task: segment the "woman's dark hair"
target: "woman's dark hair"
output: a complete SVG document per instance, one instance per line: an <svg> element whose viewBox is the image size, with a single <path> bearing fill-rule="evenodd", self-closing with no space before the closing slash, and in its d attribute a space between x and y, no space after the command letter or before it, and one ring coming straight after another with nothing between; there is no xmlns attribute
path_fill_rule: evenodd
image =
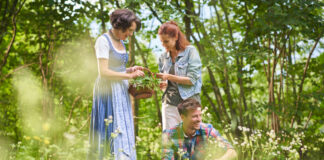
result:
<svg viewBox="0 0 324 160"><path fill-rule="evenodd" d="M186 116L189 110L193 110L198 108L202 108L201 107L200 103L196 100L192 98L189 98L185 100L177 106L178 110L180 114L180 115L184 115Z"/></svg>
<svg viewBox="0 0 324 160"><path fill-rule="evenodd" d="M166 22L161 25L158 32L159 35L167 35L171 37L175 37L177 38L176 45L176 50L180 51L185 50L185 49L190 43L186 38L185 36L181 31L179 27L176 22L172 21L168 21L170 22Z"/></svg>
<svg viewBox="0 0 324 160"><path fill-rule="evenodd" d="M140 19L135 15L133 11L126 9L118 9L114 11L113 11L110 16L110 22L113 28L116 29L122 29L120 30L125 31L130 27L131 27L132 22L135 22L136 24L136 31L138 31L140 29L141 25Z"/></svg>

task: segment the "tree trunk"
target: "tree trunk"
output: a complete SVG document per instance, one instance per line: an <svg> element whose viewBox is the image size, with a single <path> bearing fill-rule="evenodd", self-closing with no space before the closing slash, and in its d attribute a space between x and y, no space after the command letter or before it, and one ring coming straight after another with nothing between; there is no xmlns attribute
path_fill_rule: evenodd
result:
<svg viewBox="0 0 324 160"><path fill-rule="evenodd" d="M105 33L106 33L106 28L104 16L104 1L103 0L99 0L100 8L100 18L101 22L102 34Z"/></svg>
<svg viewBox="0 0 324 160"><path fill-rule="evenodd" d="M206 90L205 86L202 86L202 92L204 96L205 97L206 97L209 103L212 107L216 116L220 122L223 121L223 117L222 119L219 113L219 111L221 111L220 105L218 104L219 107L217 108L210 96L209 96L207 91ZM221 123L223 127L224 124L225 123Z"/></svg>
<svg viewBox="0 0 324 160"><path fill-rule="evenodd" d="M314 44L310 52L309 51L309 55L307 61L305 65L303 74L301 82L299 88L297 99L295 107L294 116L292 118L290 127L293 127L294 122L296 114L297 114L299 106L299 104L301 100L301 93L302 95L304 81L306 77L306 75L309 65L311 57L318 43L321 38L321 33L320 36L316 39Z"/></svg>
<svg viewBox="0 0 324 160"><path fill-rule="evenodd" d="M133 34L130 38L129 36L128 53L129 51L129 66L133 66L135 63L135 38ZM135 117L138 117L138 100L137 100L130 95L131 99L132 108L134 120L135 136L137 136L138 130L138 119Z"/></svg>
<svg viewBox="0 0 324 160"><path fill-rule="evenodd" d="M157 95L157 94L156 90L153 95L154 101L155 101L155 105L157 110L157 115L159 119L159 121L162 125L162 116L160 108L160 103L159 103L160 101ZM137 48L138 48L140 54L145 68L148 68L148 66L146 58L141 48L136 39L135 38L135 43Z"/></svg>
<svg viewBox="0 0 324 160"><path fill-rule="evenodd" d="M243 64L243 57L237 54L235 60L236 58L237 71L237 75L238 83L240 87L239 108L240 112L240 116L241 124L243 124L243 115L242 102L246 111L247 109L245 94L243 83L243 78L242 80L243 74L242 70ZM228 16L227 9L224 4L223 1L224 0L221 0L219 1L222 9L223 9L226 22L228 30L229 30L229 34L231 42L235 49L236 44L233 37L233 33L232 29Z"/></svg>
<svg viewBox="0 0 324 160"><path fill-rule="evenodd" d="M12 13L13 14L12 21L13 29L12 33L12 37L10 41L4 54L4 56L1 64L0 65L0 76L2 73L2 68L6 65L9 54L15 40L16 36L16 28L17 30L16 23L17 17L23 6L25 2L25 0L20 4L19 3L19 7L17 11L15 11L17 2L17 0L15 0L11 9L11 13L9 15L10 18ZM7 27L6 24L6 16L7 6L9 2L7 0L6 7L3 17L0 30L1 29L5 31ZM0 44L1 44L3 37L4 32L2 31L1 30L0 40ZM2 5L2 2L1 3ZM2 26L3 25L5 26Z"/></svg>
<svg viewBox="0 0 324 160"><path fill-rule="evenodd" d="M214 77L213 73L209 67L207 67L210 79L211 84L213 87L212 86L214 93L215 97L219 106L220 106L220 111L225 118L224 119L229 123L230 123L230 119L226 110L225 105L224 103L220 92L219 89L217 82Z"/></svg>
<svg viewBox="0 0 324 160"><path fill-rule="evenodd" d="M3 38L6 34L8 26L9 24L10 26L9 22L11 18L15 12L16 6L18 2L18 0L14 0L11 7L10 8L10 4L9 0L4 1L0 2L1 6L0 5L0 10L4 12L0 12L2 13L2 18L0 26L0 45L2 42ZM4 8L2 8L2 3L6 3L5 4Z"/></svg>
<svg viewBox="0 0 324 160"><path fill-rule="evenodd" d="M192 35L191 24L191 18L189 16L193 15L192 9L193 7L193 2L190 0L185 0L185 7L186 5L185 12L185 17L184 15L183 19L185 23L185 32L187 40L190 41L190 35Z"/></svg>

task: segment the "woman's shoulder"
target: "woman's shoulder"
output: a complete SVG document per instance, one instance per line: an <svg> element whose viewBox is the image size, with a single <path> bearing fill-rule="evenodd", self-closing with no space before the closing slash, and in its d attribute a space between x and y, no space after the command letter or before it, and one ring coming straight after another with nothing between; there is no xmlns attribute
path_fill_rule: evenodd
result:
<svg viewBox="0 0 324 160"><path fill-rule="evenodd" d="M187 45L185 50L192 51L192 50L196 50L196 47L192 45L188 45L188 47Z"/></svg>
<svg viewBox="0 0 324 160"><path fill-rule="evenodd" d="M97 38L95 43L95 47L102 47L103 46L108 48L109 50L109 43L107 38L109 38L107 35L107 37L103 34L101 35Z"/></svg>
<svg viewBox="0 0 324 160"><path fill-rule="evenodd" d="M186 49L192 49L196 47L192 45L188 45L187 47L186 45Z"/></svg>
<svg viewBox="0 0 324 160"><path fill-rule="evenodd" d="M199 54L195 46L191 45L186 46L186 49L185 49L187 52L188 53L191 55L192 54Z"/></svg>
<svg viewBox="0 0 324 160"><path fill-rule="evenodd" d="M96 40L96 42L108 42L107 38L109 38L107 35L103 34L99 36Z"/></svg>
<svg viewBox="0 0 324 160"><path fill-rule="evenodd" d="M103 45L108 44L108 41L104 35L100 35L96 40L95 44L96 46L99 45Z"/></svg>

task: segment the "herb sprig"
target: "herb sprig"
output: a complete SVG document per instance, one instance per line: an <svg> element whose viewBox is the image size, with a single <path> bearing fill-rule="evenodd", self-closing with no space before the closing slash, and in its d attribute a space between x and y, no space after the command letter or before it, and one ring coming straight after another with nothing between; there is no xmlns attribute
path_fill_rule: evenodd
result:
<svg viewBox="0 0 324 160"><path fill-rule="evenodd" d="M160 81L157 77L156 79L156 75L151 75L150 73L146 73L144 77L138 77L134 79L130 80L130 84L132 84L136 89L147 88L151 90L155 90L158 89L159 83L160 85Z"/></svg>

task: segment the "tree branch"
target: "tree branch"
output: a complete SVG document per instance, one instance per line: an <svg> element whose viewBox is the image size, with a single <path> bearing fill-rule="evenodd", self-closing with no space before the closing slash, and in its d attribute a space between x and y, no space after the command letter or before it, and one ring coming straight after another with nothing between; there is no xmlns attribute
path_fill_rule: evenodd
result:
<svg viewBox="0 0 324 160"><path fill-rule="evenodd" d="M162 25L163 23L163 22L159 17L155 10L152 8L151 4L149 4L146 0L145 3L149 8L150 10L153 14L158 20Z"/></svg>
<svg viewBox="0 0 324 160"><path fill-rule="evenodd" d="M74 100L72 104L72 107L69 114L68 120L66 125L68 126L70 123L71 117L72 119L72 114L76 104L81 98L81 96L77 96Z"/></svg>
<svg viewBox="0 0 324 160"><path fill-rule="evenodd" d="M295 107L295 113L291 121L291 123L290 127L292 127L295 119L295 117L298 111L299 103L301 99L301 93L302 95L304 81L306 77L306 75L310 61L312 55L318 43L321 38L321 33L320 36L316 39L315 43L312 48L310 52L309 53L309 54L306 64L304 68L304 71L302 79L300 85L299 90Z"/></svg>
<svg viewBox="0 0 324 160"><path fill-rule="evenodd" d="M219 120L221 121L223 120L220 115L219 112L220 111L222 110L220 109L218 110L211 97L209 96L207 91L206 90L205 86L203 84L202 88L202 92L203 94L207 99L209 103L212 107L214 111L214 112ZM220 105L219 106L220 108Z"/></svg>
<svg viewBox="0 0 324 160"><path fill-rule="evenodd" d="M19 6L18 10L14 13L12 20L13 27L13 31L11 40L4 54L4 59L3 57L2 64L0 66L0 75L2 72L2 68L6 65L8 56L9 56L10 51L15 40L16 34L16 17L20 11L23 6L23 4L24 4L26 0L24 0Z"/></svg>
<svg viewBox="0 0 324 160"><path fill-rule="evenodd" d="M29 63L31 64L26 64L18 67L13 70L4 76L2 77L1 81L5 80L6 79L13 74L18 71L28 67L34 64L38 64L36 63Z"/></svg>

